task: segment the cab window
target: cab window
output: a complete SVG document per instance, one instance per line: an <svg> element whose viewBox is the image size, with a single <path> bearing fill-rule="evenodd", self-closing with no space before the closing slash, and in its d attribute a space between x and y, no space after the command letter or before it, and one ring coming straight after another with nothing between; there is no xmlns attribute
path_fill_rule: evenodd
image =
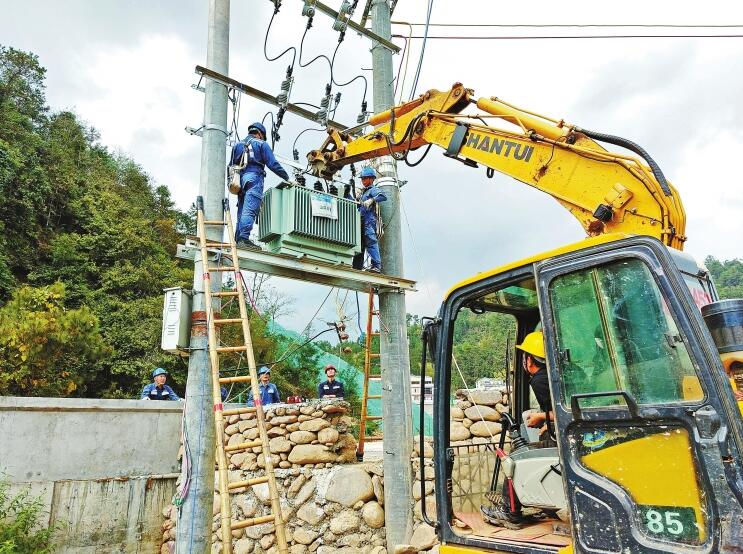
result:
<svg viewBox="0 0 743 554"><path fill-rule="evenodd" d="M651 273L641 260L629 259L561 276L552 281L549 291L555 323L559 368L561 372L564 398L567 403L573 394L622 390L630 393L638 404L660 404L672 402L698 401L703 398L703 393L684 342ZM606 406L622 402L621 397L601 397L582 403L586 406Z"/></svg>

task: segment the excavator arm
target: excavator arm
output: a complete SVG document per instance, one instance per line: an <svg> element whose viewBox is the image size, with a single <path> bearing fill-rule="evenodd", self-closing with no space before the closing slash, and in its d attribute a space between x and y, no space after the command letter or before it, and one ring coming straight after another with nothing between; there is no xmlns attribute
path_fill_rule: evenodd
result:
<svg viewBox="0 0 743 554"><path fill-rule="evenodd" d="M307 155L313 174L327 178L351 163L387 155L407 161L408 153L423 146L437 145L445 150L444 155L472 167L485 166L489 177L496 171L508 175L551 196L574 215L589 236L613 232L655 236L668 246L681 250L685 239L685 213L677 191L665 179L657 165L641 147L625 139L596 133L517 108L496 98L474 98L474 92L457 83L448 91L430 90L417 99L372 116L367 124L375 127L370 133L355 137L350 133L329 129L327 138L320 149ZM596 141L606 142L632 150L640 157L609 152ZM463 109L474 103L481 113L462 114ZM511 130L494 126L504 121L513 125Z"/></svg>

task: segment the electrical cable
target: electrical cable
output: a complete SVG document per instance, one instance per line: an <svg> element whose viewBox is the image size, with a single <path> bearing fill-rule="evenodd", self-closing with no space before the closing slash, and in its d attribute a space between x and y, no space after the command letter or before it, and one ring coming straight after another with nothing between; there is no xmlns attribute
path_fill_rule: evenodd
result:
<svg viewBox="0 0 743 554"><path fill-rule="evenodd" d="M307 67L319 59L324 58L328 63L332 75L332 62L326 55L322 54L318 55L307 63L303 64L302 61L303 44L308 31L312 27L313 18L311 15L308 20L307 25L303 34L300 42L298 63L301 68Z"/></svg>
<svg viewBox="0 0 743 554"><path fill-rule="evenodd" d="M478 24L456 23L429 23L428 25L432 27L480 27L503 28L743 28L741 24L675 24ZM426 26L426 22L415 23L400 21L391 21L391 24L395 24L413 26Z"/></svg>
<svg viewBox="0 0 743 554"><path fill-rule="evenodd" d="M304 132L313 131L321 132L325 133L327 131L323 128L307 128L302 131L296 136L292 146L292 151L296 149L296 145L298 140Z"/></svg>
<svg viewBox="0 0 743 554"><path fill-rule="evenodd" d="M275 57L271 58L267 53L267 42L271 26L275 17L281 6L277 4L272 15L267 28L264 40L264 45L263 50L264 56L266 60L272 62L277 60L292 49L293 55L291 66L293 69L296 58L297 51L295 47L292 46L286 49Z"/></svg>
<svg viewBox="0 0 743 554"><path fill-rule="evenodd" d="M360 336L360 338L363 334L363 330L362 330L360 314L361 313L360 309L360 305L359 301L358 292L355 293L356 298L357 312L357 323Z"/></svg>
<svg viewBox="0 0 743 554"><path fill-rule="evenodd" d="M400 75L402 70L403 62L409 58L409 54L408 50L409 40L405 37L403 37L404 41L404 44L397 73L395 80L395 87L393 93L393 98L397 97L398 86L399 88L400 86L401 94L404 86L404 82L407 72L407 61L405 67L405 74L403 75L402 86L400 80ZM412 27L411 29L411 35L412 33Z"/></svg>
<svg viewBox="0 0 743 554"><path fill-rule="evenodd" d="M259 364L273 367L278 364L284 360L289 356L302 348L320 336L331 331L335 332L337 330L333 327L331 327L322 331L311 337L301 344L292 350L287 352L283 355L277 360L273 362L266 362Z"/></svg>
<svg viewBox="0 0 743 554"><path fill-rule="evenodd" d="M421 51L412 87L411 89L410 100L414 98L422 66L427 41L432 10L433 0L429 0L423 42L421 47Z"/></svg>
<svg viewBox="0 0 743 554"><path fill-rule="evenodd" d="M271 147L273 151L275 143L274 136L274 130L275 124L274 115L272 111L267 111L269 112L266 112L261 120L261 123L265 125L265 121L266 119L270 114L271 118Z"/></svg>
<svg viewBox="0 0 743 554"><path fill-rule="evenodd" d="M423 36L417 35L407 37L411 39L438 40L538 40L581 39L631 39L654 38L683 38L687 39L694 38L743 38L743 34L709 34L697 35L689 34L685 35L673 34L657 34L631 35L543 35L521 36L467 36L445 35L433 35ZM403 35L392 35L393 38L403 38Z"/></svg>
<svg viewBox="0 0 743 554"><path fill-rule="evenodd" d="M331 82L337 86L344 87L350 84L359 79L362 79L364 83L364 91L362 101L362 103L366 101L366 97L368 88L368 81L364 75L360 74L355 77L344 83L337 82L334 77L334 63L340 46L343 41L342 37L338 42L333 54L331 61Z"/></svg>

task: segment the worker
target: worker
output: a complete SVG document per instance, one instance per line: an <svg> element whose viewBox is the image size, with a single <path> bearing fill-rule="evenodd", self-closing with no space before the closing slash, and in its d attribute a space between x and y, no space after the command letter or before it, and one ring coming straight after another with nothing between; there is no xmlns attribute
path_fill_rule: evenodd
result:
<svg viewBox="0 0 743 554"><path fill-rule="evenodd" d="M524 370L530 377L529 383L540 407L540 411L531 411L524 423L529 427L542 429L539 446L544 447L555 446L555 442L549 435L546 424L548 419L553 420L552 404L547 373L544 340L542 331L535 331L526 335L521 344L515 346L522 351L522 366ZM508 480L504 480L500 503L492 506L481 506L481 512L485 520L496 525L517 528L530 519L523 517L521 503L513 490L512 485ZM548 448L543 451L548 453Z"/></svg>
<svg viewBox="0 0 743 554"><path fill-rule="evenodd" d="M279 392L276 386L270 382L270 371L268 367L262 366L258 371L260 401L263 406L281 402ZM248 401L248 406L255 406L254 398L251 396Z"/></svg>
<svg viewBox="0 0 743 554"><path fill-rule="evenodd" d="M249 125L248 134L245 140L234 145L231 156L230 165L239 167L241 188L238 195L236 241L238 247L247 248L260 248L249 239L259 213L262 201L266 166L283 180L290 180L287 172L275 158L271 148L266 142L266 129L259 121Z"/></svg>
<svg viewBox="0 0 743 554"><path fill-rule="evenodd" d="M318 385L318 398L344 398L345 394L342 382L335 380L337 370L335 366L329 363L325 368L325 372L327 380Z"/></svg>
<svg viewBox="0 0 743 554"><path fill-rule="evenodd" d="M180 401L181 399L173 390L171 387L165 384L167 379L168 373L165 369L158 367L152 373L153 383L150 383L145 386L141 394L141 399L145 400L149 400L166 401L164 400Z"/></svg>
<svg viewBox="0 0 743 554"><path fill-rule="evenodd" d="M377 203L388 200L378 187L373 185L376 178L376 171L371 167L364 167L361 172L360 176L363 187L357 194L358 207L361 217L361 246L362 250L360 254L354 257L353 267L357 269L363 269L364 253L366 252L370 259L369 272L381 273L381 258L378 243L378 228Z"/></svg>
<svg viewBox="0 0 743 554"><path fill-rule="evenodd" d="M522 366L530 378L529 383L537 400L541 411L531 411L525 423L528 427L541 429L540 441L547 441L551 440L546 428L547 418L552 419L552 405L546 366L544 342L542 331L534 331L526 336L521 344L515 347L523 352L522 359Z"/></svg>

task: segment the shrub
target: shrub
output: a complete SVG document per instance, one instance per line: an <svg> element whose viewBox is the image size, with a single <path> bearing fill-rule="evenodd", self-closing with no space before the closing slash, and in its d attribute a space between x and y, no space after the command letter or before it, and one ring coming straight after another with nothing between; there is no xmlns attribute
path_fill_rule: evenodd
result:
<svg viewBox="0 0 743 554"><path fill-rule="evenodd" d="M31 496L28 489L14 494L10 493L10 484L6 481L0 481L0 554L47 554L53 552L52 536L55 528L43 528L40 524L43 505L40 498Z"/></svg>

